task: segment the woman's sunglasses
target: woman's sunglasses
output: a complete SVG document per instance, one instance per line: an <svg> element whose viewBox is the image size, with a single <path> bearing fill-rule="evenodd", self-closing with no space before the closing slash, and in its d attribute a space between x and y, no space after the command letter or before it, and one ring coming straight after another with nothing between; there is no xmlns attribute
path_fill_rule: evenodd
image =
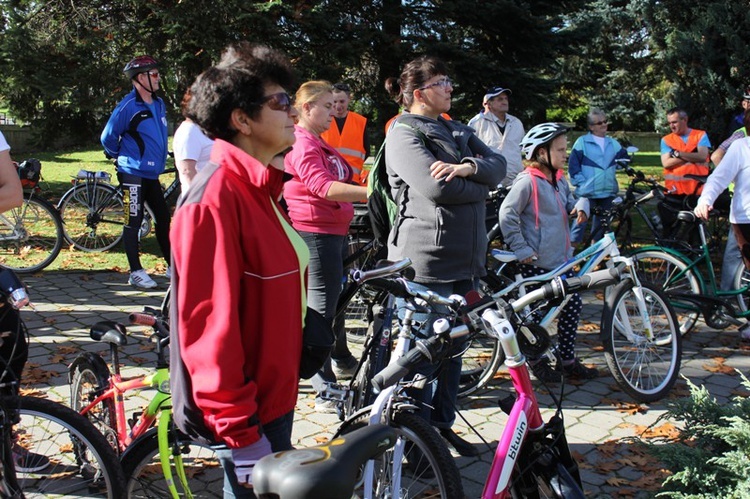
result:
<svg viewBox="0 0 750 499"><path fill-rule="evenodd" d="M255 104L261 105L268 104L269 108L273 110L278 111L289 112L292 105L291 97L285 92L281 92L262 97L264 98L260 101Z"/></svg>

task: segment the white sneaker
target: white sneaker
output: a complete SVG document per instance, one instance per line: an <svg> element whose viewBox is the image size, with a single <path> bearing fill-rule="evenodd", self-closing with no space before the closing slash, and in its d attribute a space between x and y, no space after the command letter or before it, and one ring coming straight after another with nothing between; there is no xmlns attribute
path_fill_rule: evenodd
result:
<svg viewBox="0 0 750 499"><path fill-rule="evenodd" d="M171 279L171 266L167 266L166 273L165 271L165 276L167 279Z"/></svg>
<svg viewBox="0 0 750 499"><path fill-rule="evenodd" d="M157 287L157 283L150 277L144 269L131 272L128 283L139 288L149 289Z"/></svg>

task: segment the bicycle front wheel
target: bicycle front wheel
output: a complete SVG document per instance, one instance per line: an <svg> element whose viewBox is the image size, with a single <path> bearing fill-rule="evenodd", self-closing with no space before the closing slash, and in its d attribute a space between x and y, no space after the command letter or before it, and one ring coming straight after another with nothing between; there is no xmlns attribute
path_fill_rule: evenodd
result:
<svg viewBox="0 0 750 499"><path fill-rule="evenodd" d="M100 357L93 354L87 353L76 359L72 365L70 374L71 384L71 408L79 413L93 401L102 391L107 389L109 384L109 374L106 364ZM89 410L85 415L100 432L104 435L108 442L119 455L119 443L118 439L115 404L113 398L106 398Z"/></svg>
<svg viewBox="0 0 750 499"><path fill-rule="evenodd" d="M702 294L699 281L693 269L688 270L687 264L678 258L668 253L657 250L648 250L646 251L636 252L631 255L637 262L638 276L642 283L651 283L658 289L662 290L668 297L672 293ZM694 304L683 301L674 306L679 326L680 333L684 335L694 327L700 315Z"/></svg>
<svg viewBox="0 0 750 499"><path fill-rule="evenodd" d="M373 486L375 498L399 497L403 499L428 497L450 499L464 497L460 473L452 456L441 438L430 424L415 414L404 412L395 413L390 425L397 431L397 444L375 459ZM364 478L361 478L352 497L363 497ZM401 470L399 491L394 491L394 472L397 468ZM362 420L355 422L346 429L349 431L365 426L367 422Z"/></svg>
<svg viewBox="0 0 750 499"><path fill-rule="evenodd" d="M737 290L745 288L750 288L750 271L745 268L744 263L740 263L738 266L733 279L733 290ZM750 307L750 289L749 290L737 295L737 299L739 310L742 312L746 312Z"/></svg>
<svg viewBox="0 0 750 499"><path fill-rule="evenodd" d="M57 210L50 202L31 193L25 195L24 203L20 207L12 209L0 215L0 265L11 269L19 273L31 273L39 271L51 264L60 252L63 242L63 234L62 225Z"/></svg>
<svg viewBox="0 0 750 499"><path fill-rule="evenodd" d="M14 454L35 455L36 460L49 462L45 467L36 471L16 469L18 481L26 498L75 497L125 498L125 477L116 455L104 438L87 419L69 408L53 401L31 397L20 397L20 422L14 426Z"/></svg>
<svg viewBox="0 0 750 499"><path fill-rule="evenodd" d="M504 360L504 354L498 340L480 332L471 338L466 349L462 355L462 367L459 385L458 397L463 397L467 396L486 386L495 375Z"/></svg>
<svg viewBox="0 0 750 499"><path fill-rule="evenodd" d="M122 456L122 466L128 481L126 488L128 499L163 497L172 497L164 476L160 460L157 428L152 428L141 438L135 441ZM222 498L223 494L224 471L215 452L211 447L195 441L175 430L170 432L170 447L173 453L179 452L182 458L188 486L194 498ZM177 484L178 491L182 488Z"/></svg>
<svg viewBox="0 0 750 499"><path fill-rule="evenodd" d="M118 189L111 185L102 183L98 184L79 183L65 194L59 204L60 215L64 223L64 230L65 238L76 248L82 251L93 252L106 251L117 245L122 238L122 233L125 222L125 215L122 195Z"/></svg>
<svg viewBox="0 0 750 499"><path fill-rule="evenodd" d="M618 385L628 394L639 402L653 402L667 396L679 374L682 349L682 336L678 334L677 319L665 295L649 284L642 284L644 301L652 328L652 336L648 338L641 316L631 280L627 279L616 286L608 296L603 313L601 331L607 365Z"/></svg>

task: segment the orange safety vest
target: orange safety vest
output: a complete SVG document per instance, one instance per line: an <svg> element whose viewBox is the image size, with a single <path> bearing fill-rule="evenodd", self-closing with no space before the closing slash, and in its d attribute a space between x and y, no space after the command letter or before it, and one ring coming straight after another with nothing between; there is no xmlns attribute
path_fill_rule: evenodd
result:
<svg viewBox="0 0 750 499"><path fill-rule="evenodd" d="M709 171L708 164L709 159L707 156L705 164L687 163L681 166L663 170L667 191L671 194L689 195L700 194L702 190L702 184L694 180L684 178L684 174L704 175L708 175ZM672 133L662 138L669 147L677 151L684 152L691 152L696 151L699 142L706 133L700 130L691 129L689 133L687 143L683 141L679 135Z"/></svg>
<svg viewBox="0 0 750 499"><path fill-rule="evenodd" d="M339 131L335 118L332 121L328 130L321 135L324 141L336 149L346 160L353 170L353 175L352 180L361 185L366 185L367 179L366 172L363 176L362 169L367 155L364 149L364 137L367 120L365 117L355 112L349 111L345 120L343 130Z"/></svg>

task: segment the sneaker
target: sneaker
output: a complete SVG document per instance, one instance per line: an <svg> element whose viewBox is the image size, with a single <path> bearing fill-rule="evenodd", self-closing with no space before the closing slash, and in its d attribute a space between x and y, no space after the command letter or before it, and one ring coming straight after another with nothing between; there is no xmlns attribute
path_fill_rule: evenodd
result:
<svg viewBox="0 0 750 499"><path fill-rule="evenodd" d="M747 322L737 330L740 332L740 336L742 340L750 340L750 322Z"/></svg>
<svg viewBox="0 0 750 499"><path fill-rule="evenodd" d="M48 467L51 461L45 456L31 452L17 444L14 444L12 451L16 472L21 473L33 473L41 471Z"/></svg>
<svg viewBox="0 0 750 499"><path fill-rule="evenodd" d="M337 402L333 400L329 400L319 399L316 398L314 408L315 412L327 414L336 414L338 411L337 406Z"/></svg>
<svg viewBox="0 0 750 499"><path fill-rule="evenodd" d="M165 276L167 279L171 279L171 266L167 266L166 273L165 271Z"/></svg>
<svg viewBox="0 0 750 499"><path fill-rule="evenodd" d="M568 365L563 365L563 377L570 379L593 379L599 377L599 372L596 368L584 366L578 359L575 359L573 363Z"/></svg>
<svg viewBox="0 0 750 499"><path fill-rule="evenodd" d="M139 288L148 289L155 288L157 284L148 274L144 269L131 272L128 283Z"/></svg>
<svg viewBox="0 0 750 499"><path fill-rule="evenodd" d="M340 380L351 379L354 375L358 367L358 363L356 359L352 356L348 361L340 361L332 360L332 370L337 379Z"/></svg>
<svg viewBox="0 0 750 499"><path fill-rule="evenodd" d="M562 379L562 375L551 366L548 360L543 359L530 366L532 373L537 380L547 383L559 383Z"/></svg>

